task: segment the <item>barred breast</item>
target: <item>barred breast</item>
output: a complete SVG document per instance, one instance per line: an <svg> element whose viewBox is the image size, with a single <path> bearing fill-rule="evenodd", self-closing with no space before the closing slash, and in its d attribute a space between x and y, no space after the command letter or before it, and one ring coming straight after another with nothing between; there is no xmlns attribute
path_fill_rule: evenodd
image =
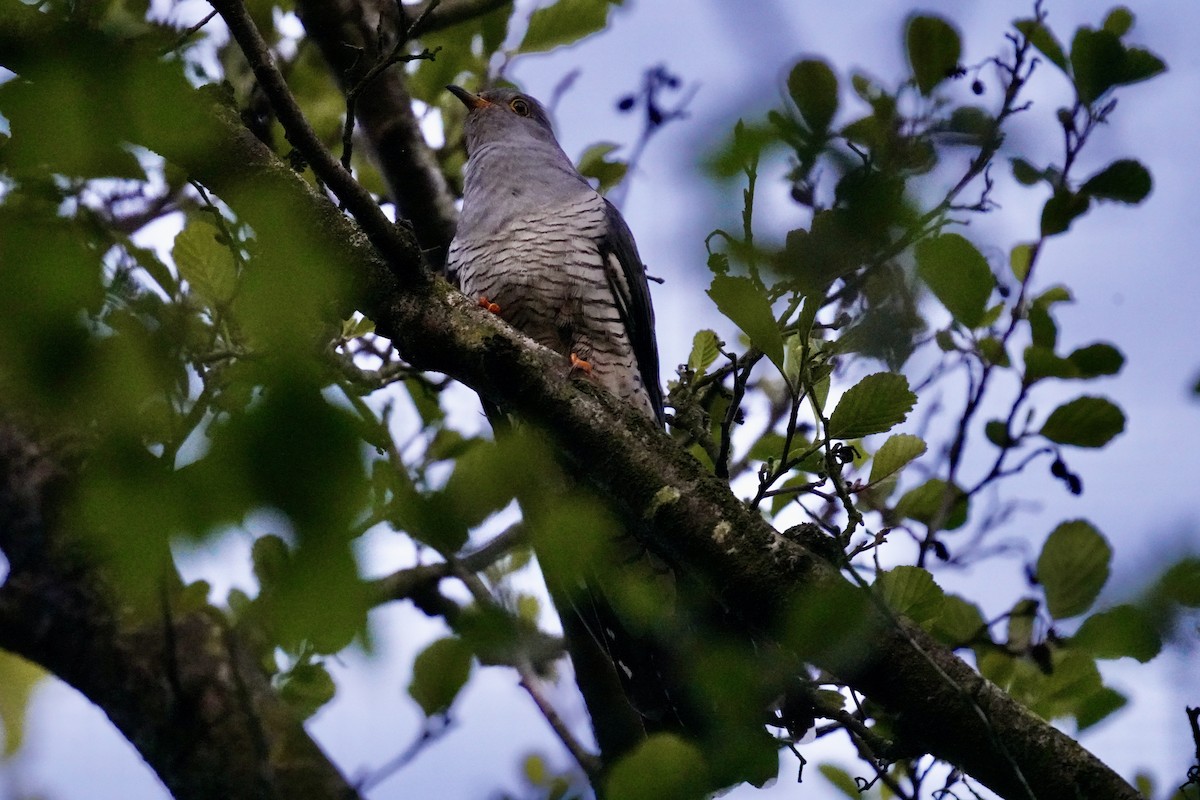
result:
<svg viewBox="0 0 1200 800"><path fill-rule="evenodd" d="M645 388L630 339L610 287L610 274L621 274L621 265L605 261L616 257L602 254L600 244L605 231L605 205L600 196L588 191L566 204L550 209L529 209L507 220L486 238L454 239L447 262L452 273L457 273L463 293L474 299L485 298L499 306L501 317L537 342L567 356L573 353L592 364L591 378L603 388L654 418L655 413Z"/></svg>

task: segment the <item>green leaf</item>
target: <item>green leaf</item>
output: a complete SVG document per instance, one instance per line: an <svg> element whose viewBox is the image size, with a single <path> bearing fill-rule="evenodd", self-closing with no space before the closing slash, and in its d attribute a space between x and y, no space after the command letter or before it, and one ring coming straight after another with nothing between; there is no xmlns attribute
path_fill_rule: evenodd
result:
<svg viewBox="0 0 1200 800"><path fill-rule="evenodd" d="M1011 165L1014 178L1020 183L1027 186L1035 185L1043 179L1043 173L1023 158L1011 158Z"/></svg>
<svg viewBox="0 0 1200 800"><path fill-rule="evenodd" d="M583 176L596 179L598 183L598 191L603 194L616 185L625 177L629 166L627 162L615 159L611 160L606 158L621 147L615 143L603 142L590 146L580 157L577 168Z"/></svg>
<svg viewBox="0 0 1200 800"><path fill-rule="evenodd" d="M31 662L0 649L0 726L3 730L4 747L0 752L0 759L5 759L18 751L23 741L25 717L29 699L33 690L47 675L45 671Z"/></svg>
<svg viewBox="0 0 1200 800"><path fill-rule="evenodd" d="M1122 159L1113 162L1099 172L1087 179L1080 189L1081 193L1102 199L1112 200L1131 205L1140 203L1152 190L1152 181L1149 171L1138 161L1131 159Z"/></svg>
<svg viewBox="0 0 1200 800"><path fill-rule="evenodd" d="M1023 243L1014 246L1010 253L1010 268L1015 278L1019 281L1024 282L1029 272L1030 267L1032 263L1033 246L1027 243Z"/></svg>
<svg viewBox="0 0 1200 800"><path fill-rule="evenodd" d="M911 490L901 497L895 508L895 512L902 517L912 519L931 526L938 517L945 503L948 508L940 525L939 530L954 530L966 523L969 501L962 489L956 486L949 487L943 479L934 478Z"/></svg>
<svg viewBox="0 0 1200 800"><path fill-rule="evenodd" d="M1077 30L1071 46L1071 59L1077 92L1081 101L1087 104L1093 103L1121 80L1125 50L1117 36L1108 30L1095 30L1084 26Z"/></svg>
<svg viewBox="0 0 1200 800"><path fill-rule="evenodd" d="M985 620L978 606L956 595L946 593L936 616L932 619L931 631L940 641L949 646L956 647L972 644L977 638L988 639Z"/></svg>
<svg viewBox="0 0 1200 800"><path fill-rule="evenodd" d="M898 472L912 461L925 453L928 445L920 438L909 434L896 434L889 437L874 455L869 479L869 483L874 484Z"/></svg>
<svg viewBox="0 0 1200 800"><path fill-rule="evenodd" d="M940 611L944 596L943 590L935 583L931 574L926 569L910 566L900 566L879 574L877 582L881 597L892 610L908 617L915 622L924 623L935 617Z"/></svg>
<svg viewBox="0 0 1200 800"><path fill-rule="evenodd" d="M772 312L765 290L749 278L727 275L716 275L707 293L721 312L738 326L748 337L752 345L762 351L782 372L784 368L784 354L783 339Z"/></svg>
<svg viewBox="0 0 1200 800"><path fill-rule="evenodd" d="M1123 6L1118 6L1110 10L1103 23L1103 29L1112 33L1118 37L1124 36L1132 27L1135 20L1135 16L1132 11Z"/></svg>
<svg viewBox="0 0 1200 800"><path fill-rule="evenodd" d="M1125 52L1120 75L1120 84L1127 85L1149 79L1158 75L1166 70L1166 64L1155 54L1140 48L1128 48Z"/></svg>
<svg viewBox="0 0 1200 800"><path fill-rule="evenodd" d="M858 785L852 776L845 769L829 763L818 764L818 771L839 791L846 797L857 800L862 796L859 791Z"/></svg>
<svg viewBox="0 0 1200 800"><path fill-rule="evenodd" d="M1106 343L1096 343L1075 350L1067 357L1068 361L1077 368L1079 377L1086 378L1114 375L1118 373L1123 366L1124 358L1121 352L1115 347Z"/></svg>
<svg viewBox="0 0 1200 800"><path fill-rule="evenodd" d="M673 734L657 733L648 737L631 753L621 758L612 768L607 777L607 789L605 796L610 800L658 800L665 798L684 800L704 798L709 791L708 766L704 755L692 744Z"/></svg>
<svg viewBox="0 0 1200 800"><path fill-rule="evenodd" d="M1120 408L1103 397L1083 396L1060 406L1053 411L1042 426L1040 433L1048 439L1057 443L1092 448L1102 447L1125 429L1125 417Z"/></svg>
<svg viewBox="0 0 1200 800"><path fill-rule="evenodd" d="M1070 646L1084 650L1096 658L1113 659L1129 656L1144 664L1154 658L1162 649L1162 641L1153 619L1143 609L1130 605L1121 605L1088 617L1070 641Z"/></svg>
<svg viewBox="0 0 1200 800"><path fill-rule="evenodd" d="M909 20L906 36L906 46L908 58L918 87L922 94L928 96L937 85L955 73L961 53L961 40L955 28L940 17L918 15Z"/></svg>
<svg viewBox="0 0 1200 800"><path fill-rule="evenodd" d="M1014 25L1021 34L1030 40L1034 47L1040 52L1052 63L1065 73L1069 73L1067 58L1063 48L1049 28L1033 19L1017 20Z"/></svg>
<svg viewBox="0 0 1200 800"><path fill-rule="evenodd" d="M517 49L518 53L544 52L560 46L572 44L590 35L603 30L606 25L610 6L621 4L622 0L558 0L551 5L537 9L532 13L526 33Z"/></svg>
<svg viewBox="0 0 1200 800"><path fill-rule="evenodd" d="M986 303L995 285L994 277L985 259L969 241L957 234L945 234L921 242L915 247L918 274L957 321L968 327L975 328L983 318Z"/></svg>
<svg viewBox="0 0 1200 800"><path fill-rule="evenodd" d="M418 655L413 664L412 677L408 690L410 696L420 705L427 717L447 710L469 678L472 659L471 649L458 637L447 637L433 642Z"/></svg>
<svg viewBox="0 0 1200 800"><path fill-rule="evenodd" d="M802 60L795 65L790 72L787 81L788 90L802 117L812 131L819 133L827 131L838 107L838 81L836 75L826 62L819 60Z"/></svg>
<svg viewBox="0 0 1200 800"><path fill-rule="evenodd" d="M1169 601L1190 608L1200 607L1200 558L1187 558L1172 566L1159 580L1156 589L1156 594L1164 597Z"/></svg>
<svg viewBox="0 0 1200 800"><path fill-rule="evenodd" d="M1079 615L1088 610L1109 578L1112 550L1104 537L1090 524L1081 520L1063 522L1052 531L1043 547L1037 562L1036 573L1045 593L1048 611L1054 619L1063 619Z"/></svg>
<svg viewBox="0 0 1200 800"><path fill-rule="evenodd" d="M831 438L844 439L854 439L872 434L885 432L904 421L916 401L916 396L912 393L904 376L896 373L876 373L867 376L845 392L829 419L828 433Z"/></svg>
<svg viewBox="0 0 1200 800"><path fill-rule="evenodd" d="M1050 347L1038 345L1032 345L1024 350L1024 371L1023 380L1026 385L1031 385L1042 379L1051 378L1069 379L1079 377L1078 367L1068 360L1056 355Z"/></svg>
<svg viewBox="0 0 1200 800"><path fill-rule="evenodd" d="M336 687L326 668L321 663L300 663L287 672L279 675L273 683L279 691L281 697L297 714L300 719L307 719L315 714L323 705L332 700L336 692Z"/></svg>
<svg viewBox="0 0 1200 800"><path fill-rule="evenodd" d="M1015 444L1012 439L1008 431L1005 423L999 420L990 420L985 425L985 436L990 442L998 447L1010 447Z"/></svg>
<svg viewBox="0 0 1200 800"><path fill-rule="evenodd" d="M1046 202L1043 208L1040 223L1040 229L1043 236L1053 236L1067 231L1075 219L1087 212L1090 205L1090 196L1083 193L1075 193L1065 190L1057 190Z"/></svg>
<svg viewBox="0 0 1200 800"><path fill-rule="evenodd" d="M689 369L694 372L696 378L702 377L707 370L720 354L721 341L713 330L703 329L694 334L692 347L687 364Z"/></svg>
<svg viewBox="0 0 1200 800"><path fill-rule="evenodd" d="M1081 732L1103 720L1127 704L1128 699L1119 692L1109 687L1102 687L1090 693L1078 704L1074 715L1078 729Z"/></svg>
<svg viewBox="0 0 1200 800"><path fill-rule="evenodd" d="M211 306L222 306L229 303L233 296L237 281L235 263L228 245L218 240L223 236L215 225L199 219L192 219L175 238L172 254L181 277L188 282L192 289Z"/></svg>

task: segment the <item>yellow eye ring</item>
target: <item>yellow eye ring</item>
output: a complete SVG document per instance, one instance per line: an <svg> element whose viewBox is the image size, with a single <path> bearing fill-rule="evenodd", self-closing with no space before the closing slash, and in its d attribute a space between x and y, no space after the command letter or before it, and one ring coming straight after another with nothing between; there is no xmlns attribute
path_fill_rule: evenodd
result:
<svg viewBox="0 0 1200 800"><path fill-rule="evenodd" d="M515 98L509 104L512 111L522 117L527 117L530 113L530 106L523 98Z"/></svg>

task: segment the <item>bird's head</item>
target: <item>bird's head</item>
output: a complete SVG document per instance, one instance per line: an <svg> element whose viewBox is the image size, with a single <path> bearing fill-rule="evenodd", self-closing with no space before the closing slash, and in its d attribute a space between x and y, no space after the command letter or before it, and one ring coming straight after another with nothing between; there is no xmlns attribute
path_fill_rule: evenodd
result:
<svg viewBox="0 0 1200 800"><path fill-rule="evenodd" d="M480 146L495 140L518 141L523 139L550 143L557 147L557 143L548 114L540 103L531 97L513 89L503 88L488 90L475 95L458 86L451 85L446 88L467 106L468 113L465 125L465 133L468 156Z"/></svg>

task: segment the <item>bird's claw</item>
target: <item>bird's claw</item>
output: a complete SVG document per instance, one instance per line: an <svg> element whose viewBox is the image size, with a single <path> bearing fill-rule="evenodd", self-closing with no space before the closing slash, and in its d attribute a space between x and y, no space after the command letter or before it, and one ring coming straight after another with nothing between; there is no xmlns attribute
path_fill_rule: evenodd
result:
<svg viewBox="0 0 1200 800"><path fill-rule="evenodd" d="M579 370L590 377L592 372L592 365L590 362L579 357L576 353L572 352L569 357L572 371Z"/></svg>
<svg viewBox="0 0 1200 800"><path fill-rule="evenodd" d="M499 305L491 301L485 296L481 296L478 301L478 305L482 308L494 314L499 314L500 310Z"/></svg>

